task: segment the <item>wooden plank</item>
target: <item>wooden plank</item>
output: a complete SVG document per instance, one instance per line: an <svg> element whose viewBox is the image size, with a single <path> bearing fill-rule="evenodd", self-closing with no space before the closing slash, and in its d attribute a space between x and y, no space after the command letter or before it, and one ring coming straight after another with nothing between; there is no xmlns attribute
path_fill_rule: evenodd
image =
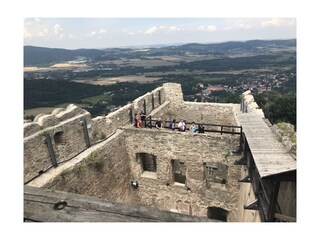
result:
<svg viewBox="0 0 320 240"><path fill-rule="evenodd" d="M142 206L111 202L106 201L98 198L71 193L56 191L51 190L25 186L24 201L24 218L28 221L62 222L143 222L204 222L217 221L205 218L202 218L164 211L157 209L153 209ZM54 210L54 204L55 204L62 200L64 200L67 204L62 210Z"/></svg>

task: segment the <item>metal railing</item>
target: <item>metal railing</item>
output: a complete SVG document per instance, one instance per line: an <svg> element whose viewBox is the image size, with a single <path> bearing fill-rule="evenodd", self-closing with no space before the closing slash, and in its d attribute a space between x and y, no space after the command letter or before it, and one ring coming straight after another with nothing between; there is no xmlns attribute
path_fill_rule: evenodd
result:
<svg viewBox="0 0 320 240"><path fill-rule="evenodd" d="M197 127L195 132L199 132L200 126L204 126L204 133L211 132L220 133L221 135L224 134L236 134L241 135L242 133L242 126L228 125L215 124L199 123L194 122L194 123ZM146 117L146 119L142 121L142 127L147 128L155 128L156 126L156 122L159 120L153 119L149 116L150 117ZM163 121L162 119L162 128L176 130L181 131L178 127L178 122L175 122L173 127L170 125L174 122L170 121ZM185 122L186 126L186 130L184 131L190 131L189 127L192 125L192 122Z"/></svg>

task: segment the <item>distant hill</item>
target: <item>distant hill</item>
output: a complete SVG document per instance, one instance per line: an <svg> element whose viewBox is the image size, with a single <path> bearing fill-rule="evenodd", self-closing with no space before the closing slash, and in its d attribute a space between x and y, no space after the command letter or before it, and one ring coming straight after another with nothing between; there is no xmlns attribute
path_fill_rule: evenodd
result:
<svg viewBox="0 0 320 240"><path fill-rule="evenodd" d="M83 49L71 50L55 48L49 48L30 46L24 46L24 66L34 66L47 65L59 62L73 60L79 57L85 57L100 60L105 60L107 59L112 60L122 58L120 57L136 58L148 56L179 55L183 55L187 52L194 54L211 54L222 55L230 51L235 50L255 51L259 48L278 47L296 47L296 39L291 39L289 40L265 40L235 41L220 43L205 44L193 43L176 46L168 46L157 48L151 48L146 52L136 52L136 48L110 48L101 50L95 49Z"/></svg>
<svg viewBox="0 0 320 240"><path fill-rule="evenodd" d="M24 46L24 66L31 66L44 65L51 64L57 62L74 60L75 58L80 56L83 57L89 57L93 58L105 54L105 51L94 49L85 49L71 50L55 48L49 48L30 46Z"/></svg>
<svg viewBox="0 0 320 240"><path fill-rule="evenodd" d="M296 46L296 39L292 39L288 40L261 40L239 41L232 41L220 43L201 44L197 43L193 43L177 46L171 46L158 49L163 51L165 49L178 51L182 51L205 52L203 51L212 52L221 52L228 51L236 49L240 49L247 50L254 49L260 47L270 47L272 46L283 47L287 46L288 47Z"/></svg>

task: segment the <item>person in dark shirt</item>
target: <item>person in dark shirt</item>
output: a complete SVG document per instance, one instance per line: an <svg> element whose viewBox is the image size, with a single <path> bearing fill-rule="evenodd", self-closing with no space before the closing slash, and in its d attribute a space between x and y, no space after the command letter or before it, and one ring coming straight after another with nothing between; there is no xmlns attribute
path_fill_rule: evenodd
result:
<svg viewBox="0 0 320 240"><path fill-rule="evenodd" d="M199 133L204 133L204 126L201 124L200 123L198 130Z"/></svg>
<svg viewBox="0 0 320 240"><path fill-rule="evenodd" d="M145 128L146 124L146 121L145 123L146 118L146 114L142 112L140 114L141 122L142 122L141 126L143 127L144 126Z"/></svg>
<svg viewBox="0 0 320 240"><path fill-rule="evenodd" d="M174 118L170 123L169 126L170 129L175 130L176 126L175 127L176 121Z"/></svg>
<svg viewBox="0 0 320 240"><path fill-rule="evenodd" d="M163 123L160 117L156 122L155 127L160 130L163 126Z"/></svg>

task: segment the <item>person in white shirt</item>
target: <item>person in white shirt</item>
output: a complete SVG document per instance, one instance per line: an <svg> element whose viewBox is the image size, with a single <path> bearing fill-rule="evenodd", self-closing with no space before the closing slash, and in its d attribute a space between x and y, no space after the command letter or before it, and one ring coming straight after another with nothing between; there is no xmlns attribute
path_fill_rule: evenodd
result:
<svg viewBox="0 0 320 240"><path fill-rule="evenodd" d="M180 121L178 125L179 131L183 131L183 133L186 129L186 126L185 121Z"/></svg>

